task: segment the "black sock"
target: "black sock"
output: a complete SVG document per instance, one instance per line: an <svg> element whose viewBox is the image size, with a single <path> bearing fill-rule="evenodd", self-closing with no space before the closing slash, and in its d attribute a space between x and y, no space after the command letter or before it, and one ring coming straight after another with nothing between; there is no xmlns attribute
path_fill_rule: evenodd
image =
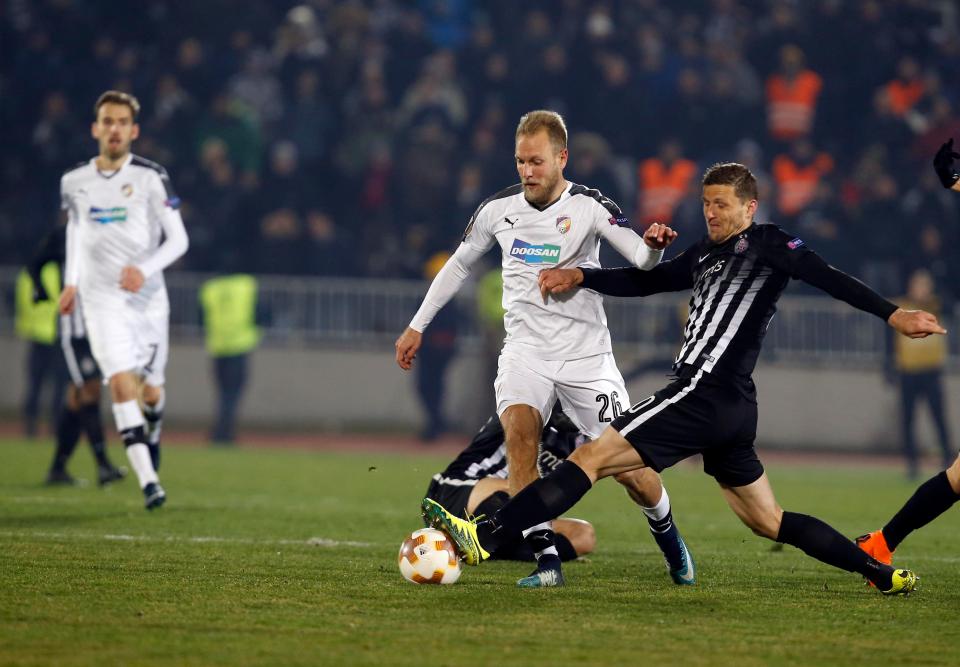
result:
<svg viewBox="0 0 960 667"><path fill-rule="evenodd" d="M832 566L851 572L858 572L875 584L882 592L891 588L893 568L882 564L870 557L851 541L823 521L811 516L784 511L777 541L795 546L808 555Z"/></svg>
<svg viewBox="0 0 960 667"><path fill-rule="evenodd" d="M951 486L945 470L922 484L882 530L885 539L891 552L913 531L922 527L947 510L960 499Z"/></svg>
<svg viewBox="0 0 960 667"><path fill-rule="evenodd" d="M146 444L146 434L143 426L136 426L136 427L125 429L120 432L121 437L125 447L129 447L135 444Z"/></svg>
<svg viewBox="0 0 960 667"><path fill-rule="evenodd" d="M56 448L51 470L63 471L78 442L80 434L80 424L77 412L65 407L61 412L56 424Z"/></svg>
<svg viewBox="0 0 960 667"><path fill-rule="evenodd" d="M478 526L478 537L486 550L491 551L502 541L517 537L526 528L551 520L574 506L592 486L590 479L579 466L570 461L564 461L551 473L527 486L489 520L480 522Z"/></svg>
<svg viewBox="0 0 960 667"><path fill-rule="evenodd" d="M99 404L90 404L82 407L78 413L81 425L83 430L86 434L98 465L101 466L110 466L110 463L106 456L105 445L105 440L100 411Z"/></svg>
<svg viewBox="0 0 960 667"><path fill-rule="evenodd" d="M659 520L654 520L648 516L647 520L652 535L661 551L664 555L672 570L678 570L684 566L685 562L679 539L679 534L673 522L672 509L666 516Z"/></svg>
<svg viewBox="0 0 960 667"><path fill-rule="evenodd" d="M538 565L538 569L554 569L560 567L560 558L558 553L543 553L549 550L556 551L556 537L555 532L551 529L541 529L529 533L524 539L527 544L536 558Z"/></svg>
<svg viewBox="0 0 960 667"><path fill-rule="evenodd" d="M150 454L153 466L155 471L159 472L160 466L160 448L159 444L154 444L147 442L147 446Z"/></svg>

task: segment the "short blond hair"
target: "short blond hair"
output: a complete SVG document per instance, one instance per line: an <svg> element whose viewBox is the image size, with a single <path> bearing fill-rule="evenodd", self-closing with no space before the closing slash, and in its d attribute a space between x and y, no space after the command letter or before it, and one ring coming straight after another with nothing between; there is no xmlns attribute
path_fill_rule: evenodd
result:
<svg viewBox="0 0 960 667"><path fill-rule="evenodd" d="M94 118L98 118L99 110L104 104L113 104L124 105L130 108L133 120L136 121L140 111L140 104L137 98L133 95L125 92L114 90L109 90L100 95L95 104L94 109Z"/></svg>
<svg viewBox="0 0 960 667"><path fill-rule="evenodd" d="M517 127L515 138L518 139L522 135L530 136L542 130L546 131L551 142L558 153L567 148L568 135L565 123L561 115L555 111L545 110L536 110L527 113L522 116Z"/></svg>

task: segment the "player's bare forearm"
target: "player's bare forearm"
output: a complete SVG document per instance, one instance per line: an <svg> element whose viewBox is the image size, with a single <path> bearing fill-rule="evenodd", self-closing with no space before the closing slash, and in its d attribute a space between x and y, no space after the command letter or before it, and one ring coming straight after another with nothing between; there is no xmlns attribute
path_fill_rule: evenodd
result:
<svg viewBox="0 0 960 667"><path fill-rule="evenodd" d="M399 366L404 370L410 370L418 350L422 342L422 333L415 330L408 326L395 343L396 355L396 360Z"/></svg>
<svg viewBox="0 0 960 667"><path fill-rule="evenodd" d="M643 236L644 241L649 248L656 250L662 250L669 246L677 237L678 233L667 225L659 223L653 223L648 227Z"/></svg>
<svg viewBox="0 0 960 667"><path fill-rule="evenodd" d="M899 307L887 320L888 324L895 330L904 335L911 338L924 338L932 334L946 335L947 331L938 321L935 315L921 310L905 310Z"/></svg>
<svg viewBox="0 0 960 667"><path fill-rule="evenodd" d="M538 276L538 281L541 294L545 304L549 294L559 294L573 290L583 281L583 273L581 269L577 268L572 269L549 269L542 271Z"/></svg>
<svg viewBox="0 0 960 667"><path fill-rule="evenodd" d="M66 285L60 295L58 307L60 314L67 315L72 314L75 304L76 287L71 285Z"/></svg>

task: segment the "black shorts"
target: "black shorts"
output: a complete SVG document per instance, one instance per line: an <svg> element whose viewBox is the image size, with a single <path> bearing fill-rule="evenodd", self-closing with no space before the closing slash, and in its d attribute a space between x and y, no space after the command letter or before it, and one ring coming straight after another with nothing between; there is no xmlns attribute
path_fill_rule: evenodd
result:
<svg viewBox="0 0 960 667"><path fill-rule="evenodd" d="M630 442L649 467L659 472L693 455L702 454L705 472L721 483L730 486L744 486L757 480L764 472L754 448L757 423L757 406L752 380L740 384L711 377L699 370L696 375L678 379L648 398L636 404L613 421L611 426Z"/></svg>
<svg viewBox="0 0 960 667"><path fill-rule="evenodd" d="M78 387L90 380L98 379L102 376L100 369L92 354L89 341L86 337L74 337L70 336L60 339L66 363L72 383Z"/></svg>
<svg viewBox="0 0 960 667"><path fill-rule="evenodd" d="M433 500L458 517L465 518L469 497L478 479L462 480L447 478L437 473L432 479L425 496Z"/></svg>

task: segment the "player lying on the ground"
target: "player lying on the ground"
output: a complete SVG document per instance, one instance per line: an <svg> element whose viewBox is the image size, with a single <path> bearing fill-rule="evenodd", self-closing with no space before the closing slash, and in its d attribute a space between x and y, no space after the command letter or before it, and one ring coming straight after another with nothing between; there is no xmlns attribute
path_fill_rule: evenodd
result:
<svg viewBox="0 0 960 667"><path fill-rule="evenodd" d="M675 364L676 380L615 419L597 440L581 446L551 474L532 483L490 518L478 523L457 518L427 498L422 507L430 524L448 531L468 564L477 564L503 541L512 538L527 526L566 512L602 478L648 466L659 471L695 454L703 455L704 471L715 477L731 510L758 535L797 547L812 557L839 568L860 573L886 594L906 594L917 586L915 573L880 563L821 519L781 509L754 448L757 423L756 389L751 376L778 299L791 278L800 279L860 309L880 317L901 334L917 338L946 332L931 313L901 310L856 279L826 264L817 254L773 224L753 224L758 201L756 178L741 164L719 164L708 169L703 178L702 204L708 234L674 259L646 272L629 269L555 269L541 272L540 285L545 299L579 287L617 296L639 296L691 289L690 313Z"/></svg>
<svg viewBox="0 0 960 667"><path fill-rule="evenodd" d="M494 415L486 421L466 448L440 473L433 475L426 495L460 517L492 515L509 500L508 467L504 434L499 418ZM582 440L578 430L561 411L555 410L542 434L538 462L541 474L547 474L568 456ZM568 561L592 552L595 547L595 531L589 522L577 519L562 518L553 520L557 548L562 561ZM490 558L508 560L535 561L535 555L523 539L502 543Z"/></svg>
<svg viewBox="0 0 960 667"><path fill-rule="evenodd" d="M461 518L472 516L491 516L509 500L508 487L509 469L506 456L505 435L500 421L495 414L482 426L471 442L443 472L434 475L425 495ZM586 438L557 406L542 433L538 461L540 475L548 474L567 458ZM559 555L564 562L592 552L596 542L594 527L588 522L580 519L561 518L553 520ZM683 541L674 522L646 517L650 531L661 550L671 577L678 585L695 583L695 567L692 555L679 568L671 566L664 545ZM535 556L526 541L519 539L502 543L490 557L499 559L533 561ZM634 501L639 503L634 493L630 494Z"/></svg>
<svg viewBox="0 0 960 667"><path fill-rule="evenodd" d="M857 538L857 544L869 555L881 562L891 564L894 551L909 534L929 523L953 506L960 498L960 456L948 468L922 484L905 504L883 528ZM953 138L940 147L933 161L934 167L944 187L960 192L960 176L955 169L954 160L960 159L960 153L953 152Z"/></svg>

